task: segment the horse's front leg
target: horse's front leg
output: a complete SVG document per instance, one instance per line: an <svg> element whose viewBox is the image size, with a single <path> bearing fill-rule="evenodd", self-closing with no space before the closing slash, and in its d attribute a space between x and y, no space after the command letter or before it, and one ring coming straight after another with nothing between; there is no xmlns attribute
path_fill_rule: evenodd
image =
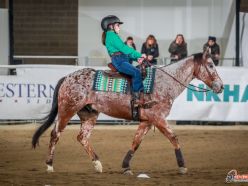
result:
<svg viewBox="0 0 248 186"><path fill-rule="evenodd" d="M174 134L172 130L169 126L167 121L163 119L162 119L158 122L157 121L156 126L160 131L163 134L167 137L174 147L175 148L175 152L177 163L179 167L179 173L184 174L187 172L187 167L186 169L184 159L183 157L178 140L177 136Z"/></svg>
<svg viewBox="0 0 248 186"><path fill-rule="evenodd" d="M129 163L135 152L138 148L142 141L142 140L147 133L151 128L151 125L146 122L141 122L139 125L133 140L132 146L130 150L127 153L124 159L122 165L123 170L124 168L124 174L126 174L133 175L132 171L131 171Z"/></svg>
<svg viewBox="0 0 248 186"><path fill-rule="evenodd" d="M102 172L102 166L101 162L100 162L98 157L94 151L92 147L89 143L89 139L92 131L94 127L97 117L98 116L91 118L86 121L82 121L82 122L79 134L78 133L77 139L83 146L85 150L89 156L92 161L94 167L96 172Z"/></svg>

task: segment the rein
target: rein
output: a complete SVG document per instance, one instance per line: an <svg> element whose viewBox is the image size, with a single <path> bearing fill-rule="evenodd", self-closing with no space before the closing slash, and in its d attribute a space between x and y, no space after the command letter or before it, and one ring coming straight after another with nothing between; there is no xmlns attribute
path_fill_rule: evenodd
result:
<svg viewBox="0 0 248 186"><path fill-rule="evenodd" d="M173 63L170 63L170 64L162 66L163 67L158 67L152 66L155 68L160 70L164 73L166 74L181 85L186 88L192 91L199 92L208 92L212 90L206 89L198 86L192 85L194 84L189 84L190 86L186 85L181 82L173 76L161 68L164 67L171 65ZM196 90L190 87L191 86L196 88L200 89L198 90Z"/></svg>

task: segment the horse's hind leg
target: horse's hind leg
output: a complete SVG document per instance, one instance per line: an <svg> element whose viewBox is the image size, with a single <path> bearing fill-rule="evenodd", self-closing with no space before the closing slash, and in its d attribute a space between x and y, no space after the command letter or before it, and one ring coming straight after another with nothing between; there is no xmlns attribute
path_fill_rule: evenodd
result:
<svg viewBox="0 0 248 186"><path fill-rule="evenodd" d="M167 121L163 119L156 124L156 126L160 131L163 134L167 137L174 147L175 149L175 153L177 161L177 163L179 167L179 173L184 174L187 172L187 167L186 169L184 159L183 157L178 140L177 136L174 134L172 130L169 126Z"/></svg>
<svg viewBox="0 0 248 186"><path fill-rule="evenodd" d="M122 165L122 167L124 170L124 172L122 173L126 174L133 175L133 174L130 167L130 161L133 156L135 152L138 148L142 141L142 140L147 133L151 128L151 125L146 122L141 122L139 125L137 130L136 131L133 141L131 149L129 150L124 158Z"/></svg>
<svg viewBox="0 0 248 186"><path fill-rule="evenodd" d="M74 113L67 112L66 115L58 115L58 119L52 131L51 131L49 147L48 156L46 161L47 169L48 172L52 172L54 171L53 166L53 160L55 151L55 147L57 143L59 140L60 135L63 131L69 121L74 114Z"/></svg>
<svg viewBox="0 0 248 186"><path fill-rule="evenodd" d="M84 109L79 112L78 113L79 118L80 116L81 124L80 131L77 137L77 139L82 145L92 161L94 167L96 172L102 172L102 166L98 156L97 156L89 142L89 139L92 131L96 122L99 113L95 111L88 111Z"/></svg>

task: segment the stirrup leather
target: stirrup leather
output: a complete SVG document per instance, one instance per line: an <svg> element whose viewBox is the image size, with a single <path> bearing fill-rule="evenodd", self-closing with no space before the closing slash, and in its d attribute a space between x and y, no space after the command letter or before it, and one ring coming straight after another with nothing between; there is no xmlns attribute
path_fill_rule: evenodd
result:
<svg viewBox="0 0 248 186"><path fill-rule="evenodd" d="M133 99L131 99L131 109L132 119L135 121L140 121L140 106L136 106L135 104L135 100Z"/></svg>

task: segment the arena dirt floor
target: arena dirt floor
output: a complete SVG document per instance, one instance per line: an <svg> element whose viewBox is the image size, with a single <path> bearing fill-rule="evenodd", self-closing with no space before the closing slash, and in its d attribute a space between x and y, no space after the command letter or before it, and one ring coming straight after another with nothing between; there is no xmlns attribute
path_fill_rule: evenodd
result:
<svg viewBox="0 0 248 186"><path fill-rule="evenodd" d="M54 165L55 173L47 173L44 162L46 158L50 129L41 137L40 146L35 150L31 149L31 137L37 125L24 125L12 126L8 125L0 126L0 186L6 186L25 185L29 186L40 185L44 186L93 185L105 186L116 185L179 185L226 185L225 180L227 174L230 170L235 169L241 174L248 174L248 126L227 126L221 127L217 126L171 126L179 137L180 142L188 169L188 173L184 175L179 175L176 163L173 147L169 142L158 130L149 132L133 158L131 164L135 176L127 176L122 174L121 165L123 158L130 146L137 126L96 126L91 138L91 141L103 165L103 173L99 174L94 172L91 162L81 146L76 139L79 127L78 125L74 125L68 126L62 135L57 146ZM139 173L144 173L151 177L150 179L136 178ZM234 185L248 185L244 183Z"/></svg>

